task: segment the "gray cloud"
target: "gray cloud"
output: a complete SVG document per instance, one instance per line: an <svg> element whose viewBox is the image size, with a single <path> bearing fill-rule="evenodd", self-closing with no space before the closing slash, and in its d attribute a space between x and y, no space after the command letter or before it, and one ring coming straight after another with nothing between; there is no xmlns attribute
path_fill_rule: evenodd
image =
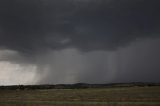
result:
<svg viewBox="0 0 160 106"><path fill-rule="evenodd" d="M36 67L36 76L40 83L69 83L80 82L99 83L123 81L159 81L159 53L159 43L160 17L159 13L160 9L159 5L160 1L156 0L82 0L7 0L0 0L0 57L1 61L8 61L12 63L20 64L22 66L26 64Z"/></svg>
<svg viewBox="0 0 160 106"><path fill-rule="evenodd" d="M54 52L54 51L50 52L43 57L44 58L39 58L39 64L42 68L40 75L42 79L38 82L41 83L46 83L44 82L53 83L75 83L79 82L96 83L101 83L122 82L155 82L159 82L160 80L159 76L160 74L160 64L159 66L160 60L160 50L158 46L156 45L160 45L160 39L153 39L147 38L149 39L140 39L136 41L131 43L129 46L121 48L117 48L119 49L115 51L99 51L85 52L79 51L75 49L66 49Z"/></svg>
<svg viewBox="0 0 160 106"><path fill-rule="evenodd" d="M0 14L1 12L0 23L1 32L0 39L0 46L6 48L12 49L24 53L33 53L38 52L45 49L51 49L55 50L70 47L74 47L85 51L96 50L98 49L103 50L113 50L120 46L126 45L137 38L142 37L150 37L157 36L157 32L159 35L159 23L160 25L159 17L159 1L155 0L152 1L148 0L136 0L132 1L122 0L106 0L108 1L101 0L96 1L87 0L89 1L66 0L58 1L44 0L46 1L40 0L1 0L0 7ZM67 39L69 42L61 43Z"/></svg>
<svg viewBox="0 0 160 106"><path fill-rule="evenodd" d="M159 56L160 50L158 45L160 45L160 39L142 39L132 43L129 47L122 49L118 50L116 56L117 54L117 64L118 70L115 78L118 80L119 78L121 82L129 81L128 82L140 81L145 82L158 82L160 81L159 77L160 73L160 64L159 66L160 60L160 54Z"/></svg>

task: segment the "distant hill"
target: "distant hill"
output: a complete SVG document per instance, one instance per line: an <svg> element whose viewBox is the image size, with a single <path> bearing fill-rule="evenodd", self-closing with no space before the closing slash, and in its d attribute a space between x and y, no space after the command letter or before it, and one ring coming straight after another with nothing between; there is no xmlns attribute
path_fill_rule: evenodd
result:
<svg viewBox="0 0 160 106"><path fill-rule="evenodd" d="M68 84L61 84L51 85L47 84L43 85L16 85L4 86L0 86L0 90L29 90L44 89L80 89L84 88L82 89L89 88L107 88L122 87L132 87L136 86L134 87L139 86L139 87L150 86L160 86L160 83L149 83L137 82L134 82L130 83L118 83L102 84L90 84L84 83Z"/></svg>

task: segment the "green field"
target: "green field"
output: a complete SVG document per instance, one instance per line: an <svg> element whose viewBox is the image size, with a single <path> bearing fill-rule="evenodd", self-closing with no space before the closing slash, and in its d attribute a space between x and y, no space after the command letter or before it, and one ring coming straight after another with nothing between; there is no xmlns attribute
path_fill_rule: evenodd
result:
<svg viewBox="0 0 160 106"><path fill-rule="evenodd" d="M1 90L0 93L0 106L160 106L160 86L155 86L151 87L132 87L102 88L103 89L99 88L77 89L60 89L40 90Z"/></svg>

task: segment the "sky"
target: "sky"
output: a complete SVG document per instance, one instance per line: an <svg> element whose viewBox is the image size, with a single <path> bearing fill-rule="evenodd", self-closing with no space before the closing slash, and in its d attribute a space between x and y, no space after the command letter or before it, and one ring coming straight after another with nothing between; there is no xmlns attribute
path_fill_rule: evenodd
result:
<svg viewBox="0 0 160 106"><path fill-rule="evenodd" d="M160 9L160 0L0 0L0 85L31 84L60 84L85 83L107 83L130 82L160 82Z"/></svg>

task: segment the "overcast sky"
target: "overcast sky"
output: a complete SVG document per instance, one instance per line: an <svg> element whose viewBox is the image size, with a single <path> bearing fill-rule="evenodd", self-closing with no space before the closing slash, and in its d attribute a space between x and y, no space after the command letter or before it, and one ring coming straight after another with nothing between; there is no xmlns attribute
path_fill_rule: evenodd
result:
<svg viewBox="0 0 160 106"><path fill-rule="evenodd" d="M160 82L160 5L160 0L0 0L0 85L21 84L46 84L69 83L76 83L80 82L89 83L105 83L128 82Z"/></svg>

